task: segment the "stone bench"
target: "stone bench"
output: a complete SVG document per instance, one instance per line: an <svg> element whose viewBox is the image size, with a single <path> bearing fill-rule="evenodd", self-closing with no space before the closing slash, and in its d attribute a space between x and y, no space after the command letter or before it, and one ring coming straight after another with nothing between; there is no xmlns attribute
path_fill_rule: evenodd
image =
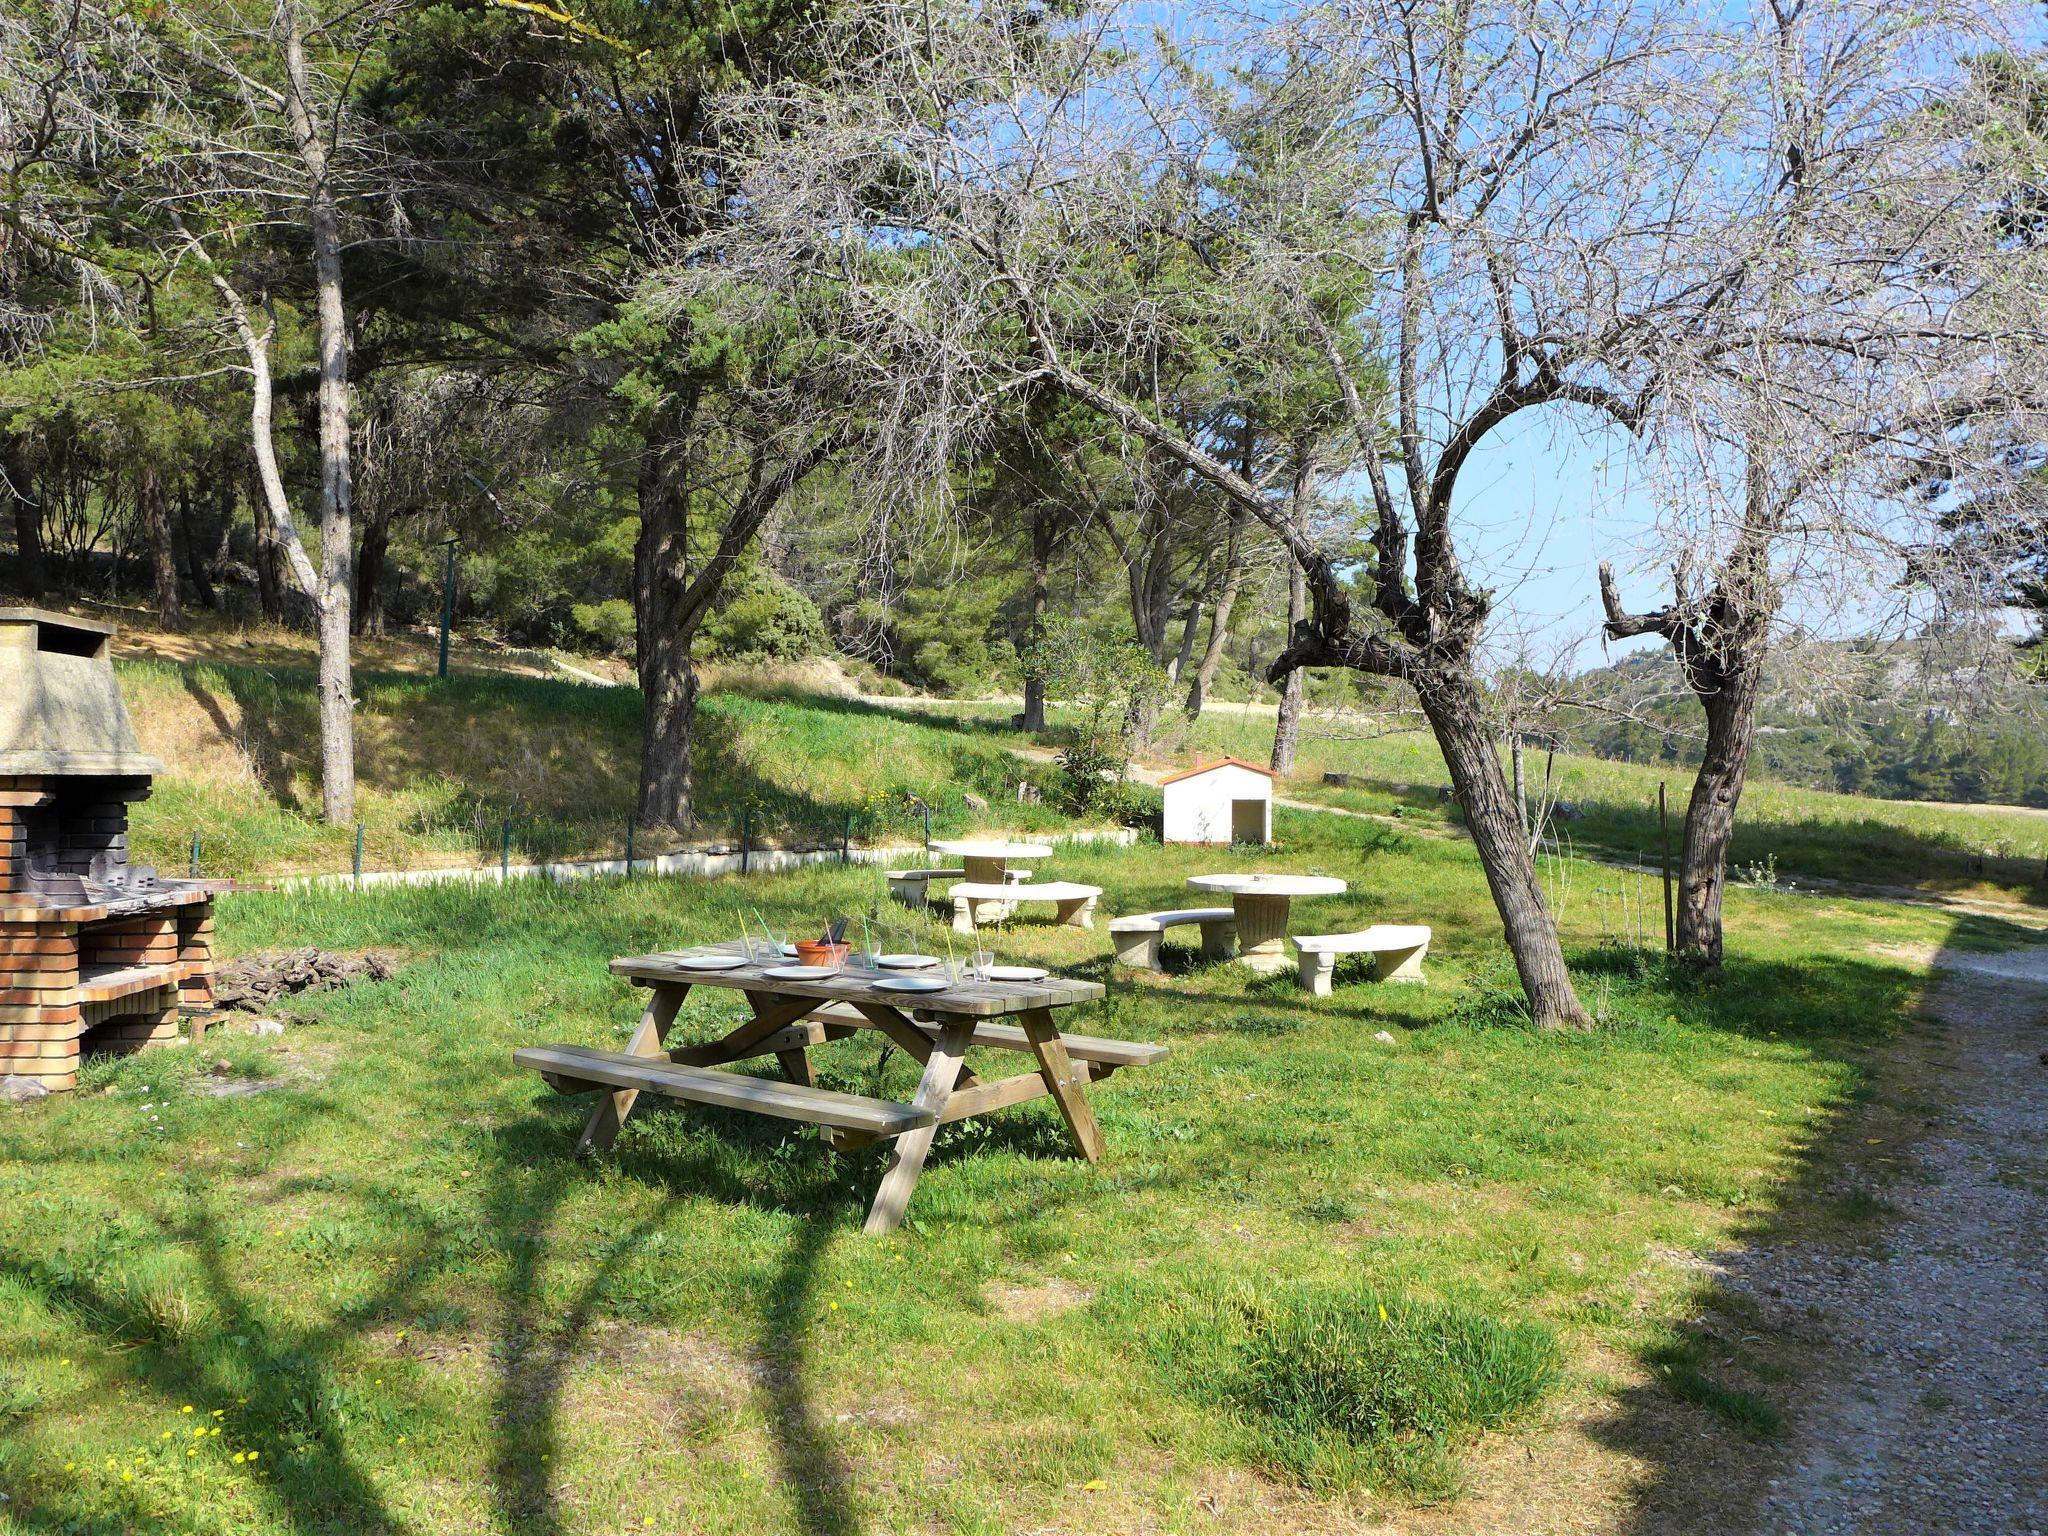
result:
<svg viewBox="0 0 2048 1536"><path fill-rule="evenodd" d="M890 895L899 902L913 909L922 909L929 901L928 885L933 881L964 879L965 869L948 868L898 870L886 872ZM1033 872L1025 868L1006 870L1005 880L1012 884L1030 880Z"/></svg>
<svg viewBox="0 0 2048 1536"><path fill-rule="evenodd" d="M1070 882L1051 882L1019 884L962 881L952 886L949 893L953 906L953 928L956 933L973 934L986 913L988 920L998 920L1025 902L1049 902L1054 904L1058 923L1091 930L1093 913L1103 888Z"/></svg>
<svg viewBox="0 0 2048 1536"><path fill-rule="evenodd" d="M1315 996L1330 996L1335 962L1341 954L1370 954L1374 961L1376 981L1427 984L1421 968L1432 936L1429 926L1380 924L1354 933L1299 937L1292 939L1299 952L1300 985Z"/></svg>
<svg viewBox="0 0 2048 1536"><path fill-rule="evenodd" d="M964 869L929 868L886 871L886 875L890 896L913 910L927 905L929 882L936 880L964 878Z"/></svg>
<svg viewBox="0 0 2048 1536"><path fill-rule="evenodd" d="M1126 915L1113 919L1108 926L1119 963L1132 968L1157 972L1162 970L1161 949L1165 931L1174 926L1199 925L1201 930L1200 952L1207 960L1228 958L1236 936L1234 908L1222 907Z"/></svg>

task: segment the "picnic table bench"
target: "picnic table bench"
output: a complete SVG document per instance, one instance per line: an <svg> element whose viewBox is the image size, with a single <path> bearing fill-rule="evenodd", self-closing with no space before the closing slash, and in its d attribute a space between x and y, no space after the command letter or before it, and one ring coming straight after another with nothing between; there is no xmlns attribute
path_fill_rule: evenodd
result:
<svg viewBox="0 0 2048 1536"><path fill-rule="evenodd" d="M624 1052L571 1045L534 1046L515 1051L513 1060L562 1093L603 1092L576 1144L579 1154L610 1147L641 1093L820 1125L835 1152L893 1137L889 1162L865 1223L867 1233L889 1232L900 1223L938 1125L1051 1095L1081 1155L1099 1161L1104 1142L1083 1090L1121 1068L1152 1064L1167 1055L1163 1045L1064 1034L1054 1011L1104 996L1101 984L1050 976L1036 981L951 980L943 990L910 994L877 985L895 972L849 968L829 977L797 980L765 975L776 965L752 960L723 971L690 970L684 956L744 954L733 943L613 960L611 970L650 992L647 1007ZM818 1087L806 1051L862 1030L878 1030L925 1067L918 1089L908 1103ZM716 1041L670 1048L667 1034L693 985L740 990L752 1015ZM970 1046L1031 1055L1036 1070L991 1080L980 1077L963 1059ZM782 1069L785 1082L720 1069L772 1054Z"/></svg>

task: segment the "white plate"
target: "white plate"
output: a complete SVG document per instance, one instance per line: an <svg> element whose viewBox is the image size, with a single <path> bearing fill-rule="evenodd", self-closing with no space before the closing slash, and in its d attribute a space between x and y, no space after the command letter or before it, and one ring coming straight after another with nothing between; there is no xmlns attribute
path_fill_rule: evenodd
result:
<svg viewBox="0 0 2048 1536"><path fill-rule="evenodd" d="M939 964L938 957L909 953L884 953L875 957L875 963L882 968L905 970L925 969Z"/></svg>
<svg viewBox="0 0 2048 1536"><path fill-rule="evenodd" d="M1044 968L1010 965L992 965L984 968L981 973L985 979L992 980L1025 982L1046 979L1049 973Z"/></svg>
<svg viewBox="0 0 2048 1536"><path fill-rule="evenodd" d="M765 978L798 981L815 981L830 978L840 973L837 967L801 965L787 965L768 968L761 973Z"/></svg>
<svg viewBox="0 0 2048 1536"><path fill-rule="evenodd" d="M888 976L880 979L873 984L879 990L914 993L928 993L946 991L949 984L940 978L916 976Z"/></svg>
<svg viewBox="0 0 2048 1536"><path fill-rule="evenodd" d="M675 964L682 969L709 972L737 969L748 963L747 957L738 955L685 955L677 958Z"/></svg>

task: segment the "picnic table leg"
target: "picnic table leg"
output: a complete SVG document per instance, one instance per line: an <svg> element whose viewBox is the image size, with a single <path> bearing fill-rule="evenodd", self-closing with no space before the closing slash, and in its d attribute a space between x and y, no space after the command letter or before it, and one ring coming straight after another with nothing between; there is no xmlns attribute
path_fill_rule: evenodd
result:
<svg viewBox="0 0 2048 1536"><path fill-rule="evenodd" d="M912 1102L916 1107L931 1110L933 1122L898 1136L893 1143L890 1160L867 1217L863 1232L872 1235L885 1234L899 1226L934 1138L938 1117L942 1114L956 1084L973 1027L971 1018L948 1018L943 1021L936 1040L932 1044L920 1085Z"/></svg>
<svg viewBox="0 0 2048 1536"><path fill-rule="evenodd" d="M1021 1025L1039 1064L1040 1072L1083 1156L1092 1163L1100 1160L1104 1152L1104 1139L1080 1084L1075 1081L1072 1062L1050 1012L1036 1008L1021 1014Z"/></svg>
<svg viewBox="0 0 2048 1536"><path fill-rule="evenodd" d="M666 1058L665 1037L689 989L687 985L654 987L643 1016L627 1046L628 1053L641 1056ZM638 1096L640 1090L620 1089L601 1096L575 1146L578 1155L610 1149Z"/></svg>

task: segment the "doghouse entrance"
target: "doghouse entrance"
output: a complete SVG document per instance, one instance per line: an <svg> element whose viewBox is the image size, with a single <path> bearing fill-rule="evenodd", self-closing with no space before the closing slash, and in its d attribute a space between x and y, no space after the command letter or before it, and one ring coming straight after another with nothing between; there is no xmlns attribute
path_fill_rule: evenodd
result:
<svg viewBox="0 0 2048 1536"><path fill-rule="evenodd" d="M1267 840L1267 802L1260 799L1233 799L1232 804L1232 832L1231 841L1235 844L1264 844Z"/></svg>

